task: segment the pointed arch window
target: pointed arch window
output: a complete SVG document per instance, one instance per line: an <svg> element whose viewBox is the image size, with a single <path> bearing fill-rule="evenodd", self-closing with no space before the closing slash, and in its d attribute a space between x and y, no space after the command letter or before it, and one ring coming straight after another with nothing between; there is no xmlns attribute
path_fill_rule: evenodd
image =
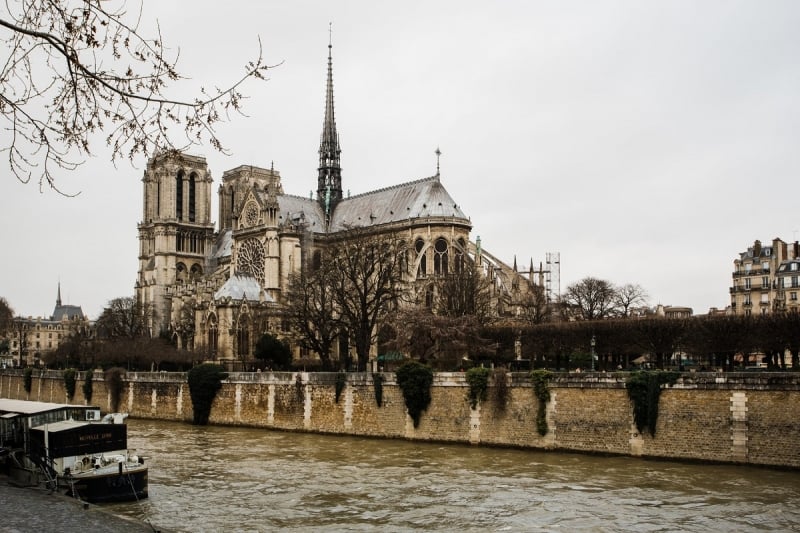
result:
<svg viewBox="0 0 800 533"><path fill-rule="evenodd" d="M218 352L218 329L217 318L215 314L210 314L208 321L209 324L208 329L208 349L212 359L215 359Z"/></svg>
<svg viewBox="0 0 800 533"><path fill-rule="evenodd" d="M317 271L322 267L321 251L315 250L312 255L312 262L311 269L313 273Z"/></svg>
<svg viewBox="0 0 800 533"><path fill-rule="evenodd" d="M249 354L249 327L246 318L241 318L237 327L237 348L238 356L243 359L246 359Z"/></svg>
<svg viewBox="0 0 800 533"><path fill-rule="evenodd" d="M466 248L466 244L463 238L460 238L458 241L454 251L454 265L455 271L459 273L464 271L464 267Z"/></svg>
<svg viewBox="0 0 800 533"><path fill-rule="evenodd" d="M183 263L177 263L176 268L176 280L180 282L186 282L188 275L186 267Z"/></svg>
<svg viewBox="0 0 800 533"><path fill-rule="evenodd" d="M195 222L196 212L196 188L197 174L193 172L189 178L189 201L188 206L189 210L188 217L190 222Z"/></svg>
<svg viewBox="0 0 800 533"><path fill-rule="evenodd" d="M182 170L177 173L175 188L176 186L175 203L175 213L178 220L183 220L183 195L184 173Z"/></svg>
<svg viewBox="0 0 800 533"><path fill-rule="evenodd" d="M418 238L415 242L415 250L419 259L419 265L417 275L418 278L423 278L427 276L427 259L425 253L425 244L423 238Z"/></svg>
<svg viewBox="0 0 800 533"><path fill-rule="evenodd" d="M434 273L437 275L446 275L448 272L448 266L449 259L448 244L446 239L440 237L435 241L434 250Z"/></svg>
<svg viewBox="0 0 800 533"><path fill-rule="evenodd" d="M408 262L408 251L406 243L404 241L400 241L398 245L399 254L399 260L400 272L404 277L408 271L409 267Z"/></svg>

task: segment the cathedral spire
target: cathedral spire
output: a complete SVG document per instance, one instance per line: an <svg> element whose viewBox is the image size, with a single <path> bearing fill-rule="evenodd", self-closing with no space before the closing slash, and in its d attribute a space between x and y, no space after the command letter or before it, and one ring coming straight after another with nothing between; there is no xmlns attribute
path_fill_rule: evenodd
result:
<svg viewBox="0 0 800 533"><path fill-rule="evenodd" d="M342 198L340 155L341 151L335 122L334 109L332 62L332 42L330 36L331 31L329 26L328 61L325 114L319 150L318 186L317 195L318 200L325 210L325 214L328 219L336 205Z"/></svg>
<svg viewBox="0 0 800 533"><path fill-rule="evenodd" d="M57 297L56 306L59 307L62 305L61 293L60 286L60 280L58 283Z"/></svg>

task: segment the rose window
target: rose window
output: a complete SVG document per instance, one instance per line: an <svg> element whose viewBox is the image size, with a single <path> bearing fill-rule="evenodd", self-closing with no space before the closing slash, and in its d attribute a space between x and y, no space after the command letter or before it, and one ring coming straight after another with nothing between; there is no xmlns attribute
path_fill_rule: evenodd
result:
<svg viewBox="0 0 800 533"><path fill-rule="evenodd" d="M251 227L256 225L258 223L259 215L259 210L257 205L253 203L249 203L245 210L245 221L246 225Z"/></svg>
<svg viewBox="0 0 800 533"><path fill-rule="evenodd" d="M248 239L239 246L237 263L239 272L250 274L260 282L264 279L264 269L265 257L263 247L256 239Z"/></svg>

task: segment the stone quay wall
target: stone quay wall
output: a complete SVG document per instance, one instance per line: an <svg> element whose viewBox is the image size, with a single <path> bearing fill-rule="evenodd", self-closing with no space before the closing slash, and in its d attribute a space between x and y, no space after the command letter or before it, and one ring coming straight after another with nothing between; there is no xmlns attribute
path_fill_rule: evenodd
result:
<svg viewBox="0 0 800 533"><path fill-rule="evenodd" d="M383 373L382 404L379 408L372 374L350 373L337 403L335 395L336 373L231 373L214 400L209 423L347 435L623 455L668 459L707 461L800 468L800 420L795 411L800 402L800 373L688 373L662 390L655 436L637 431L625 385L626 373L554 374L549 383L551 398L546 406L547 434L541 437L536 430L538 401L526 373L508 374L506 404L501 406L490 385L488 399L471 409L467 396L469 390L463 373L436 373L434 379L431 404L421 417L419 427L414 428L393 373ZM186 373L127 373L119 407L135 418L192 422L193 413ZM17 369L0 371L0 397L62 403L86 403L81 389L85 373L79 373L74 399L67 399L61 371L34 372L30 394L25 391L23 373ZM92 404L111 411L111 398L102 378L94 377Z"/></svg>

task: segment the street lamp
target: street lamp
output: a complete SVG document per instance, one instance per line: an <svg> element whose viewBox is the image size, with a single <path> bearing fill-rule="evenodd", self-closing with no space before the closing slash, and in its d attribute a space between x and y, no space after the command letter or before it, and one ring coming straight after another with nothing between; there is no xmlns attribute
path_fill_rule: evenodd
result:
<svg viewBox="0 0 800 533"><path fill-rule="evenodd" d="M596 339L594 335L592 335L590 342L591 352L590 350L591 364L591 371L595 371L595 353Z"/></svg>

